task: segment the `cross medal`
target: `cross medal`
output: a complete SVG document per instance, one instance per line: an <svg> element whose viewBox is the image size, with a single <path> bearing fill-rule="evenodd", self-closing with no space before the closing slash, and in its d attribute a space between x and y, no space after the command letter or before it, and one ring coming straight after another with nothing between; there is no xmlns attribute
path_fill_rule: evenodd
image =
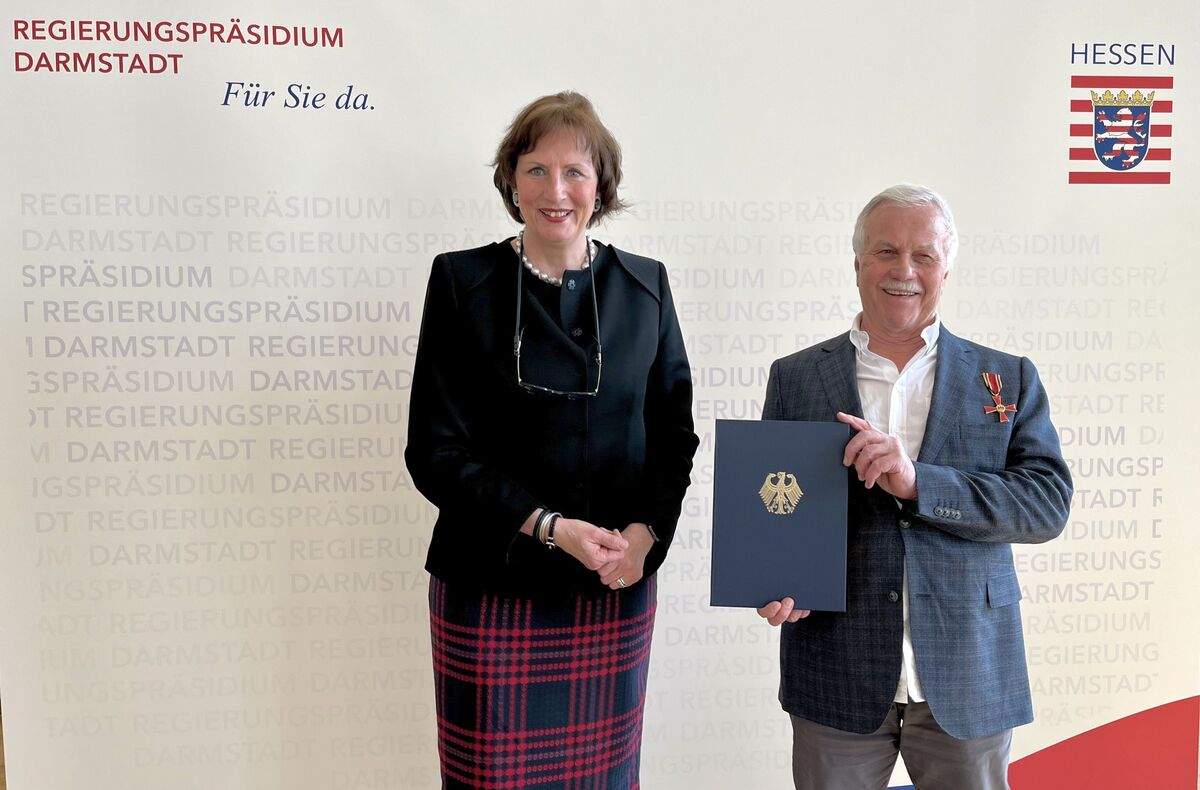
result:
<svg viewBox="0 0 1200 790"><path fill-rule="evenodd" d="M997 414L1000 423L1009 422L1009 414L1015 414L1017 410L1015 404L1004 404L1001 396L1002 380L998 373L986 372L981 375L992 397L995 404L983 407L986 414Z"/></svg>

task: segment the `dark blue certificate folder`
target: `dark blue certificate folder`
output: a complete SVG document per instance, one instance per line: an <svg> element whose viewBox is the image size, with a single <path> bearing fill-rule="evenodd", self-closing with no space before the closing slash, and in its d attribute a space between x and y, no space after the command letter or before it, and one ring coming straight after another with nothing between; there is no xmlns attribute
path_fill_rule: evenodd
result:
<svg viewBox="0 0 1200 790"><path fill-rule="evenodd" d="M850 432L848 425L834 422L716 420L711 592L712 606L755 607L790 595L802 610L845 611L847 552L847 470L841 463Z"/></svg>

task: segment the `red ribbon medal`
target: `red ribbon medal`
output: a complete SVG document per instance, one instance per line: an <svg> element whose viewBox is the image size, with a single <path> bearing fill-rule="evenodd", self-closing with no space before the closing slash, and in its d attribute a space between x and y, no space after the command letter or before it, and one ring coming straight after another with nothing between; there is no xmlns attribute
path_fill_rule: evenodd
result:
<svg viewBox="0 0 1200 790"><path fill-rule="evenodd" d="M998 415L999 423L1009 422L1009 414L1015 414L1017 410L1015 404L1004 404L1001 396L1002 382L1000 375L993 372L986 372L981 375L992 397L995 405L984 406L985 413L990 414L994 413Z"/></svg>

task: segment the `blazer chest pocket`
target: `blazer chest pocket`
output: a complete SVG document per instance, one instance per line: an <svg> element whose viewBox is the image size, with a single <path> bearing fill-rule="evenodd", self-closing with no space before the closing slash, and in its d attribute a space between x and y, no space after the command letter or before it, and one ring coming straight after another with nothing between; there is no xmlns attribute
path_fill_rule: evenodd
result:
<svg viewBox="0 0 1200 790"><path fill-rule="evenodd" d="M993 608L999 608L1013 604L1021 600L1022 596L1016 572L1008 572L1000 575L989 576L986 582L988 607Z"/></svg>
<svg viewBox="0 0 1200 790"><path fill-rule="evenodd" d="M1008 424L981 425L975 424L968 425L964 424L958 427L958 443L955 467L969 471L1003 471L1007 465L1007 453L1010 436Z"/></svg>

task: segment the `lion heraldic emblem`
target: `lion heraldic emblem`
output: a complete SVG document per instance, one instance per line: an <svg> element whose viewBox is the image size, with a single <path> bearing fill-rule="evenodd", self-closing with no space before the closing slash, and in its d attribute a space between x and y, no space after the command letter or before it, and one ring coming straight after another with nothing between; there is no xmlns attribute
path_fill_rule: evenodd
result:
<svg viewBox="0 0 1200 790"><path fill-rule="evenodd" d="M780 515L786 515L792 513L803 494L797 483L795 475L781 471L768 474L759 492L761 498L769 513Z"/></svg>
<svg viewBox="0 0 1200 790"><path fill-rule="evenodd" d="M1124 89L1114 96L1110 89L1101 94L1091 91L1095 122L1094 131L1094 150L1099 161L1109 168L1117 171L1132 169L1142 162L1149 150L1150 136L1150 118L1155 92L1144 95L1138 89L1131 97Z"/></svg>

